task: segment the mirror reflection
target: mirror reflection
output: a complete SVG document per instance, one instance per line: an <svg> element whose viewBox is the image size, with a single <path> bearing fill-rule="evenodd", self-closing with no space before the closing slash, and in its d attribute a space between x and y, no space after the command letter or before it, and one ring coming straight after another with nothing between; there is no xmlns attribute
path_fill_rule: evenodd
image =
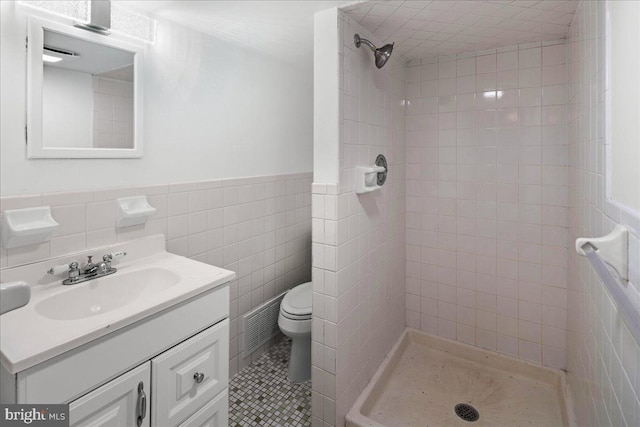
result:
<svg viewBox="0 0 640 427"><path fill-rule="evenodd" d="M42 102L43 126L42 138L44 147L126 149L134 148L134 53L98 44L61 34L45 29L42 60L43 68Z"/></svg>

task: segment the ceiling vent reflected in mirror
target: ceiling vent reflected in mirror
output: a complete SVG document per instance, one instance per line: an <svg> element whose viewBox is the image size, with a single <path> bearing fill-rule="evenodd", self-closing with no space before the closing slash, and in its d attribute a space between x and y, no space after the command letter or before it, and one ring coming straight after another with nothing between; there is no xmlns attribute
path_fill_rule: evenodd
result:
<svg viewBox="0 0 640 427"><path fill-rule="evenodd" d="M52 47L44 45L43 48L43 53L42 58L44 62L51 63L56 63L60 62L64 60L69 60L78 59L79 55L74 52L62 49Z"/></svg>

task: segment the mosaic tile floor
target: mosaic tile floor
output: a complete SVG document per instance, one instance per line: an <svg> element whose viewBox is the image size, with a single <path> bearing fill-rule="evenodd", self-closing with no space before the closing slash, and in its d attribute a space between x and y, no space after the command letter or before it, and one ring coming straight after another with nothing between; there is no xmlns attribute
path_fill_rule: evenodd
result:
<svg viewBox="0 0 640 427"><path fill-rule="evenodd" d="M290 355L291 343L289 339L282 339L279 343L268 350L257 362L243 370L231 380L229 388L230 392L229 405L229 427L245 427L262 426L285 427L306 427L311 425L311 381L300 384L294 384L287 379L288 360Z"/></svg>

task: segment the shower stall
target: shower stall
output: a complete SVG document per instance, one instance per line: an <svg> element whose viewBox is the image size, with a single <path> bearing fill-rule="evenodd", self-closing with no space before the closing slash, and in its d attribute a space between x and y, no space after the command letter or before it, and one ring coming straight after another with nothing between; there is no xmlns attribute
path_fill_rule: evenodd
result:
<svg viewBox="0 0 640 427"><path fill-rule="evenodd" d="M605 50L606 2L541 2L537 4L496 5L489 2L435 2L402 3L367 2L322 12L315 15L313 241L312 399L314 422L344 426L346 415L356 402L373 408L360 394L379 380L392 381L379 367L393 365L413 343L447 346L457 342L462 359L484 354L548 377L565 425L571 425L571 399L580 425L637 424L639 384L636 367L640 351L589 263L572 249L576 237L606 235L617 223L634 221L604 208ZM357 194L360 168L373 166L378 153L387 156L387 184L374 192ZM632 230L629 237L630 253L638 253L638 234ZM629 283L640 284L637 267ZM571 391L565 395L564 377Z"/></svg>

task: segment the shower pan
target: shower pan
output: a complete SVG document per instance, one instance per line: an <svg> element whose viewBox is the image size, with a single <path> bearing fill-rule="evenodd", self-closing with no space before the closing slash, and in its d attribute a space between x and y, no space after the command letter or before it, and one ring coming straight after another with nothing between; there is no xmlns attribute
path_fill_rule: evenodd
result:
<svg viewBox="0 0 640 427"><path fill-rule="evenodd" d="M389 427L401 425L405 427L422 427L428 425L464 426L471 422L479 426L575 426L563 371L546 368L475 347L435 337L408 327L347 415L347 427Z"/></svg>

